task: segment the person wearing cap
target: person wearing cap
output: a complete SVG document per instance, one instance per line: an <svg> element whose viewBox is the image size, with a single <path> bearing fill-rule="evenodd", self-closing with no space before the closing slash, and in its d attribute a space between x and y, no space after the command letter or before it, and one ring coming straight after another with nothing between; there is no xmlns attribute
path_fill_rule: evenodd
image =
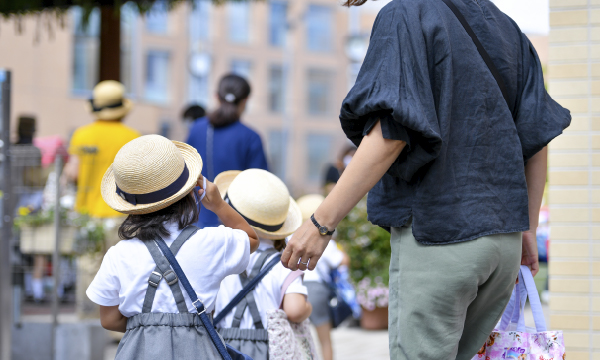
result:
<svg viewBox="0 0 600 360"><path fill-rule="evenodd" d="M244 218L223 200L217 187L201 176L202 159L194 148L184 143L169 140L159 135L147 135L133 140L121 148L102 178L101 193L108 206L127 217L119 227L119 236L124 239L108 250L96 275L86 292L89 299L100 306L101 324L106 329L125 333L116 355L116 360L164 360L221 359L197 313L201 302L205 313L213 312L220 284L227 276L243 272L247 267L251 253L260 245L256 233L248 224ZM159 241L170 248L198 298L193 303L187 291L182 291L180 283L185 284L174 272L163 252L158 246ZM224 226L200 229L192 225L197 221L200 202L219 216Z"/></svg>
<svg viewBox="0 0 600 360"><path fill-rule="evenodd" d="M247 220L258 235L260 242L257 252L250 256L250 260L243 274L226 278L222 283L217 297L215 314L219 314L242 289L242 283L258 274L263 266L271 261L285 246L285 239L292 234L302 224L302 212L290 194L285 184L276 176L262 169L250 169L243 171L226 171L216 176L215 183L224 199ZM299 273L294 273L278 262L246 298L246 305L239 304L216 325L225 341L256 360L269 360L267 336L268 321L268 312L282 308L290 322L300 323L308 318L312 310L312 306L307 300L307 290ZM291 283L284 289L284 284L289 277Z"/></svg>
<svg viewBox="0 0 600 360"><path fill-rule="evenodd" d="M220 79L216 96L219 104L217 109L209 113L207 117L200 118L193 124L186 142L196 148L205 161L206 165L203 169L203 175L212 182L219 173L230 170L245 170L253 168L268 170L267 162L261 138L258 133L239 120L245 111L251 92L251 87L247 80L235 74L227 74ZM209 211L203 211L200 215L198 226L219 226L218 217Z"/></svg>
<svg viewBox="0 0 600 360"><path fill-rule="evenodd" d="M336 226L368 192L368 217L371 222L391 231L389 326L390 357L395 360L472 359L496 325L510 298L521 265L527 265L535 276L539 269L536 232L547 172L547 144L570 125L571 113L550 97L546 91L541 63L533 46L514 21L488 0L394 1L382 8L374 22L368 50L355 83L342 103L339 117L343 131L359 148L332 191L314 213L294 234L282 256L283 263L291 269L315 268ZM345 6L361 6L369 0L345 0Z"/></svg>
<svg viewBox="0 0 600 360"><path fill-rule="evenodd" d="M65 176L77 184L75 210L97 218L104 218L117 217L122 215L109 207L102 199L100 191L100 182L103 175L113 161L120 148L132 140L140 136L140 133L122 123L123 119L131 110L133 106L131 100L124 98L125 88L121 83L108 79L97 84L93 91L93 96L86 104L86 109L91 113L95 120L94 122L76 129L71 139L69 149L70 158L65 168Z"/></svg>
<svg viewBox="0 0 600 360"><path fill-rule="evenodd" d="M350 263L350 259L347 254L341 250L335 240L331 239L314 271L306 271L304 277L304 282L308 292L308 300L313 305L313 310L310 316L311 323L315 326L320 344L323 360L333 360L333 349L331 339L332 321L329 303L331 296L331 271L343 267L348 267ZM301 210L303 221L307 221L314 212L323 201L324 197L319 194L311 194L300 197L296 202Z"/></svg>

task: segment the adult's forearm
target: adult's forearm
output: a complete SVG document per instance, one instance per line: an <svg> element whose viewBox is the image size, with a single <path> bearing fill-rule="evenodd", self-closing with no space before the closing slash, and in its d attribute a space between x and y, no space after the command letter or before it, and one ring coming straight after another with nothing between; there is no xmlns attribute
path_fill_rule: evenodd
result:
<svg viewBox="0 0 600 360"><path fill-rule="evenodd" d="M379 121L368 135L364 137L352 160L343 173L336 185L315 213L315 217L319 223L330 228L335 228L338 224L381 178L387 171L406 145L405 141L384 139Z"/></svg>
<svg viewBox="0 0 600 360"><path fill-rule="evenodd" d="M545 186L547 174L547 146L530 158L525 167L525 173L527 184L527 188L529 200L529 212L530 230L534 230L537 228L539 219L539 213L542 202Z"/></svg>

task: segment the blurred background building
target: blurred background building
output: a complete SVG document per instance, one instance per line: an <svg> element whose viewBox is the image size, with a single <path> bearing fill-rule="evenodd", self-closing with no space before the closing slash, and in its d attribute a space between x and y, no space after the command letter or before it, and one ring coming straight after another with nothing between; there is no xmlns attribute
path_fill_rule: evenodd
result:
<svg viewBox="0 0 600 360"><path fill-rule="evenodd" d="M321 186L325 164L335 159L345 140L337 118L339 107L358 70L346 54L349 35L365 40L353 46L366 46L371 27L378 11L387 1L349 10L330 0L316 0L241 2L214 7L209 1L186 2L168 10L165 3L157 2L147 16L140 16L132 4L124 4L121 15L122 59L121 78L136 106L125 122L143 133L158 133L173 139L185 140L188 128L180 120L181 111L189 102L197 103L209 109L215 104L214 91L218 79L228 71L248 77L253 87L249 108L243 121L258 131L265 142L271 168L276 174L285 179L296 194L317 190ZM49 32L44 20L26 17L21 20L21 31L13 30L14 21L1 20L0 66L13 70L13 114L37 114L39 123L38 136L60 135L67 139L75 128L92 121L84 106L98 78L99 10L95 10L85 22L82 8L72 7L64 18L64 27L56 23Z"/></svg>

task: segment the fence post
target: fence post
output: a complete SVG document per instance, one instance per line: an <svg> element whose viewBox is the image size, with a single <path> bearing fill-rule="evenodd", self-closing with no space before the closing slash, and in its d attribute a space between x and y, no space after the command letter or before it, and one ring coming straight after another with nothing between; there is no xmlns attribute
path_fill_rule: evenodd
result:
<svg viewBox="0 0 600 360"><path fill-rule="evenodd" d="M52 299L52 333L51 340L52 358L58 360L56 352L56 337L58 322L59 304L58 293L58 289L60 278L59 274L60 270L60 235L61 217L60 212L61 208L60 201L60 191L61 193L60 179L62 167L62 154L59 150L56 155L55 162L55 197L54 216L55 238L55 244L52 259L53 288Z"/></svg>
<svg viewBox="0 0 600 360"><path fill-rule="evenodd" d="M0 70L0 75L4 75L4 81L1 82L2 86L1 90L2 110L2 165L3 186L2 193L2 225L0 241L0 360L10 360L11 354L11 329L13 321L12 316L12 303L13 299L12 288L12 268L10 258L14 210L11 205L13 202L11 165L10 150L10 107L11 99L10 95L11 87L11 72Z"/></svg>

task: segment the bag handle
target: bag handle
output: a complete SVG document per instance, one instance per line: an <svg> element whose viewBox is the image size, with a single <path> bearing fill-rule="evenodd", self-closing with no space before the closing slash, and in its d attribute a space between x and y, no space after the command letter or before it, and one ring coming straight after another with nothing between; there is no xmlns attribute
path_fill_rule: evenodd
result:
<svg viewBox="0 0 600 360"><path fill-rule="evenodd" d="M530 303L537 332L542 332L547 331L545 320L541 303L533 277L529 268L525 265L521 265L520 271L518 276L519 282L514 289L510 300L502 317L500 325L500 330L506 330L511 322L517 324L517 331L521 332L525 332L524 312L525 304L528 297Z"/></svg>
<svg viewBox="0 0 600 360"><path fill-rule="evenodd" d="M281 287L281 294L279 303L280 305L280 309L282 308L283 302L284 297L287 290L291 283L297 279L298 277L303 276L304 272L301 270L291 271L288 275L285 280Z"/></svg>
<svg viewBox="0 0 600 360"><path fill-rule="evenodd" d="M245 298L247 294L251 292L276 264L280 261L281 255L277 254L261 271L258 275L248 282L244 287L225 307L214 319L214 324L218 324L228 313L232 311L235 306Z"/></svg>
<svg viewBox="0 0 600 360"><path fill-rule="evenodd" d="M185 274L171 251L164 241L165 240L159 238L155 242L169 262L187 293L191 300L203 325L206 329L213 343L224 360L232 360L232 359L227 350L225 345L217 333L214 327L206 313L206 310L203 303L198 298L196 292L194 291Z"/></svg>
<svg viewBox="0 0 600 360"><path fill-rule="evenodd" d="M510 104L508 93L506 87L502 78L499 72L493 62L490 56L485 49L470 26L465 18L455 5L451 0L442 0L450 9L452 11L471 38L477 49L477 50L487 66L494 78L497 83L506 102L512 115L512 108L513 108Z"/></svg>

